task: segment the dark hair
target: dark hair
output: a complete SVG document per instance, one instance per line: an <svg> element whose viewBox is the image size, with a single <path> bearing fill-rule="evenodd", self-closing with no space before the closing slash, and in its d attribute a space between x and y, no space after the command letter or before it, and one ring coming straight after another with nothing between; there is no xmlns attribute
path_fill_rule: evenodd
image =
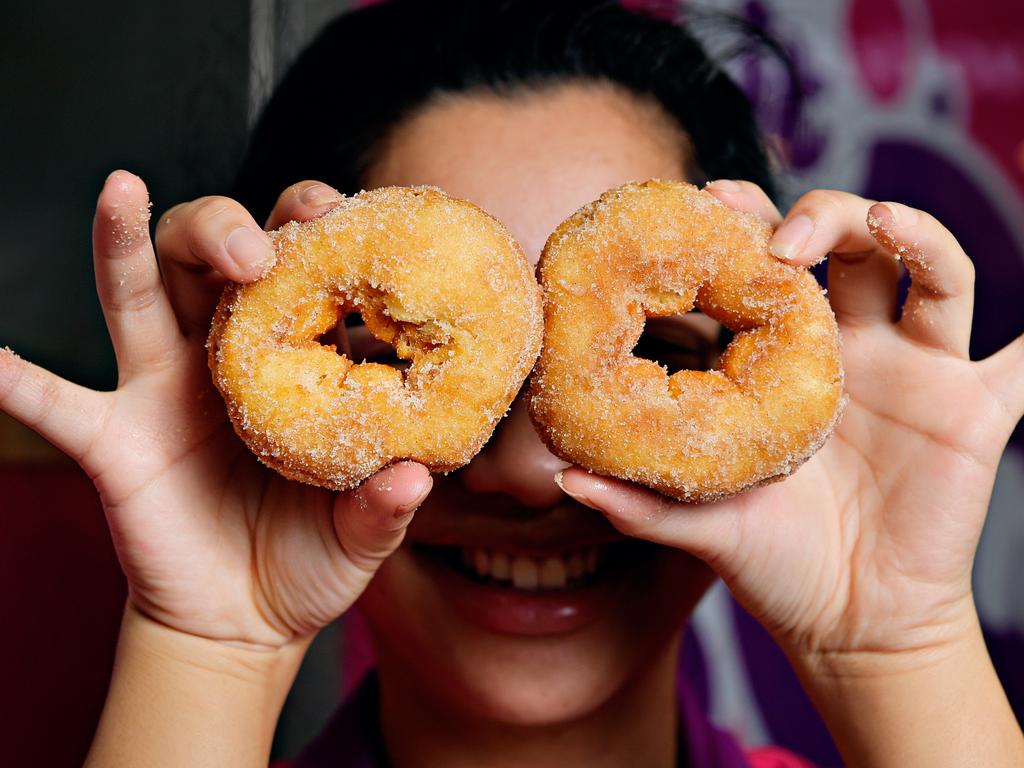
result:
<svg viewBox="0 0 1024 768"><path fill-rule="evenodd" d="M278 87L257 124L237 181L236 196L259 218L267 214L279 194L287 185L306 178L320 179L347 193L356 192L375 148L402 119L440 93L486 88L499 92L575 79L612 82L637 94L653 97L683 127L692 145L694 182L717 178L743 178L757 183L774 196L775 184L749 101L718 64L712 61L692 33L660 14L630 11L614 0L392 0L337 17L300 56Z"/></svg>

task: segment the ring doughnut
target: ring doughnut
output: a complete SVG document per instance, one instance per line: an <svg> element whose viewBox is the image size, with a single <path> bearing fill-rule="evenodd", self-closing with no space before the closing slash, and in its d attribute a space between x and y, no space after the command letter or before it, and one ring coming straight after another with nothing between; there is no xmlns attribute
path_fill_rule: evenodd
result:
<svg viewBox="0 0 1024 768"><path fill-rule="evenodd" d="M335 490L348 490L391 461L410 458L435 471L449 471L465 464L478 452L512 402L537 357L542 334L540 289L519 246L501 224L472 204L448 197L437 189L389 187L348 197L320 218L302 223L292 222L271 234L278 260L264 277L250 285L228 285L220 300L208 340L209 364L236 432L264 463L289 478ZM370 333L394 346L399 357L411 362L405 373L387 365L354 361L317 339L357 310Z"/></svg>
<svg viewBox="0 0 1024 768"><path fill-rule="evenodd" d="M684 183L654 180L613 189L563 223L547 241L539 266L545 313L544 344L528 392L530 413L543 439L557 456L604 475L631 480L683 501L705 501L721 498L790 474L825 442L841 411L843 376L837 325L825 296L809 271L779 262L766 250L771 228L756 217L727 208L708 193ZM647 318L686 313L695 307L737 333L713 371L682 370L670 375L657 363L631 355Z"/></svg>

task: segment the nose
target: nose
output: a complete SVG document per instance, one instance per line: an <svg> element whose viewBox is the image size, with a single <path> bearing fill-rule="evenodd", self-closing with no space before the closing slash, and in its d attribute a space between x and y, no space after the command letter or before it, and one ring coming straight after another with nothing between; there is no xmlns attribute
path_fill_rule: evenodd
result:
<svg viewBox="0 0 1024 768"><path fill-rule="evenodd" d="M507 417L501 422L490 442L459 475L463 484L470 491L484 493L502 493L513 497L526 506L537 508L549 507L566 498L554 481L554 474L572 465L559 459L549 451L538 435L531 421L522 394L514 402Z"/></svg>

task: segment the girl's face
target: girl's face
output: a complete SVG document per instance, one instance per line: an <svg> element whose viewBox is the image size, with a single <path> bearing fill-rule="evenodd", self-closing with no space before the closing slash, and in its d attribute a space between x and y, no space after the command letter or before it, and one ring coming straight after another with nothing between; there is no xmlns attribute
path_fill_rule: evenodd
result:
<svg viewBox="0 0 1024 768"><path fill-rule="evenodd" d="M712 579L705 565L678 551L625 539L598 514L562 494L553 477L567 465L545 449L518 399L486 448L463 470L435 480L434 490L416 515L403 546L383 565L360 603L373 631L382 678L400 679L404 693L434 706L453 707L473 716L520 724L551 724L587 715L615 696L671 669L682 623ZM573 212L608 189L632 180L686 177L686 140L659 107L606 85L574 83L502 96L486 93L441 98L407 120L387 139L366 180L367 186L430 184L478 205L509 227L531 262L536 263L548 235ZM717 325L693 315L666 323L658 331L685 361L676 367L706 367L717 340ZM374 349L359 350L353 339L353 354L372 357Z"/></svg>

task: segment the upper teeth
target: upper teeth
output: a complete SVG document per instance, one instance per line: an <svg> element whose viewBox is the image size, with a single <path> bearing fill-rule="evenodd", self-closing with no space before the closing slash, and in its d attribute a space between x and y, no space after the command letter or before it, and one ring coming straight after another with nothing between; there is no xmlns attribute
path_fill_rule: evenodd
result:
<svg viewBox="0 0 1024 768"><path fill-rule="evenodd" d="M511 581L514 586L521 589L554 588L565 587L569 581L594 573L603 559L603 549L596 547L591 547L556 556L534 557L514 555L480 549L462 549L463 563L479 575L501 581Z"/></svg>

